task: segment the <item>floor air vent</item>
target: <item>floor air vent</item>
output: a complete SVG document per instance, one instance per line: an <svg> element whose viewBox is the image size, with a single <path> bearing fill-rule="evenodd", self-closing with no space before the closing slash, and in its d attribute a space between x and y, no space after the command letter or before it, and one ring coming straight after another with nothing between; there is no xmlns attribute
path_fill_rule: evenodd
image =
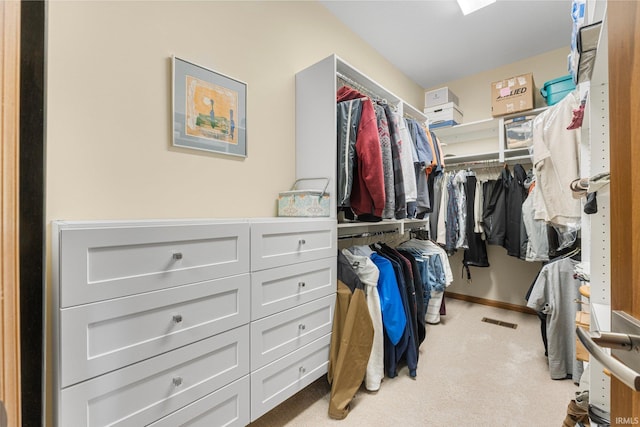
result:
<svg viewBox="0 0 640 427"><path fill-rule="evenodd" d="M502 321L495 319L483 317L482 320L484 322L493 324L501 326L510 328L515 329L517 328L517 324Z"/></svg>

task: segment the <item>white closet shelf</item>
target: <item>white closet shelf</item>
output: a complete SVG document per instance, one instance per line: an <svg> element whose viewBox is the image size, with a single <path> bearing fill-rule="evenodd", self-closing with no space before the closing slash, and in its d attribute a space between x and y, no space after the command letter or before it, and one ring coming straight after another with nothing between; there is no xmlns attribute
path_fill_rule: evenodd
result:
<svg viewBox="0 0 640 427"><path fill-rule="evenodd" d="M343 76L361 86L371 93L387 101L387 103L397 108L401 114L410 116L412 118L422 122L427 122L427 117L423 112L411 105L395 94L382 86L374 80L351 65L336 55L332 55L335 60L336 78Z"/></svg>
<svg viewBox="0 0 640 427"><path fill-rule="evenodd" d="M511 118L526 116L531 115L536 115L544 111L550 107L543 107L530 110L493 118L485 119L473 122L465 123L450 127L437 128L433 130L438 136L443 143L452 144L496 138L500 138L501 131L504 127L504 121Z"/></svg>
<svg viewBox="0 0 640 427"><path fill-rule="evenodd" d="M368 91L372 92L382 98L386 99L389 104L396 104L401 101L401 98L384 88L368 76L354 68L339 57L335 56L337 76L339 79L341 75L368 89Z"/></svg>
<svg viewBox="0 0 640 427"><path fill-rule="evenodd" d="M407 102L334 54L296 73L296 178L329 177L330 209L331 218L335 218L338 212L336 200L337 188L337 163L336 142L337 138L336 101L336 92L342 78L345 84L351 83L362 88L369 97L373 95L387 101L388 105L401 114L426 124L427 118L422 111L412 106ZM371 227L376 227L371 223L366 223ZM401 223L403 230L405 223ZM338 227L345 227L342 223Z"/></svg>
<svg viewBox="0 0 640 427"><path fill-rule="evenodd" d="M527 160L530 164L531 160L527 147L512 149L506 149L504 126L505 120L517 117L536 115L550 107L544 107L488 119L467 123L445 128L438 128L433 130L444 145L460 144L465 153L445 158L445 162L449 165L456 165L462 163L486 161L511 162L521 160ZM496 150L480 152L474 152L466 147L471 147L478 142L478 148L491 148L492 143Z"/></svg>
<svg viewBox="0 0 640 427"><path fill-rule="evenodd" d="M475 162L489 161L498 160L499 155L499 151L488 151L490 152L474 153L466 155L459 155L445 156L445 164L446 166L458 164L462 163Z"/></svg>
<svg viewBox="0 0 640 427"><path fill-rule="evenodd" d="M437 128L433 130L441 141L449 145L458 143L462 143L476 140L493 138L498 136L498 124L496 119L487 119L474 122L464 123L450 127Z"/></svg>
<svg viewBox="0 0 640 427"><path fill-rule="evenodd" d="M338 236L346 234L350 234L362 230L362 231L366 230L372 232L394 230L401 234L409 230L428 226L429 222L428 218L423 219L402 219L398 220L394 219L388 219L377 222L368 222L354 221L342 222L337 224L338 230Z"/></svg>

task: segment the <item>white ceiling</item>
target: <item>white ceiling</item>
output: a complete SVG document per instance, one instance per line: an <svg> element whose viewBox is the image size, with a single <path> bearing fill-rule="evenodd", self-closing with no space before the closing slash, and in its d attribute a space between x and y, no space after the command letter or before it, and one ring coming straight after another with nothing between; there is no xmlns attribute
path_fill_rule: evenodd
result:
<svg viewBox="0 0 640 427"><path fill-rule="evenodd" d="M568 54L571 35L571 0L502 0L464 17L455 0L374 1L362 0L319 0L323 5L347 26L420 86L428 88L514 62L566 46Z"/></svg>

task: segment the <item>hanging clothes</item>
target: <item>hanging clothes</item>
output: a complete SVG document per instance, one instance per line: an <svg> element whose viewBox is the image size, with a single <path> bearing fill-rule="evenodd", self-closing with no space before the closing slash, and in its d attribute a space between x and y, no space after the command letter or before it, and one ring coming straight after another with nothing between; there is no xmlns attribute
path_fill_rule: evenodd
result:
<svg viewBox="0 0 640 427"><path fill-rule="evenodd" d="M424 296L425 292L424 287L424 283L418 259L410 252L398 248L398 253L401 255L410 263L411 271L413 275L413 282L415 290L414 295L415 293L416 312L415 316L416 320L416 326L417 346L419 347L424 340L426 336L425 320L426 308L424 301Z"/></svg>
<svg viewBox="0 0 640 427"><path fill-rule="evenodd" d="M422 300L425 307L425 316L430 303L432 292L443 292L446 285L446 278L444 268L440 256L427 254L420 250L409 245L402 247L398 247L400 252L405 251L409 253L416 259L422 280Z"/></svg>
<svg viewBox="0 0 640 427"><path fill-rule="evenodd" d="M411 119L407 121L411 137L415 144L419 163L415 165L416 180L417 186L417 194L415 218L423 218L427 212L429 212L431 207L429 203L428 182L427 183L428 176L432 163L435 158L424 130L416 120Z"/></svg>
<svg viewBox="0 0 640 427"><path fill-rule="evenodd" d="M476 187L474 203L474 233L484 233L483 216L483 204L484 198L483 185L480 180L476 180Z"/></svg>
<svg viewBox="0 0 640 427"><path fill-rule="evenodd" d="M467 214L467 203L465 187L467 179L467 171L460 171L454 175L453 183L454 185L455 197L457 205L457 217L456 221L458 225L457 236L455 247L457 249L466 249L468 246L466 230L467 224L466 216Z"/></svg>
<svg viewBox="0 0 640 427"><path fill-rule="evenodd" d="M448 194L446 208L446 219L445 223L446 229L446 239L444 247L447 253L451 255L455 253L457 245L460 230L459 217L459 212L460 204L458 200L460 193L457 188L456 177L455 173L445 173L446 185L446 190Z"/></svg>
<svg viewBox="0 0 640 427"><path fill-rule="evenodd" d="M415 377L417 373L417 349L415 345L413 324L409 310L409 302L403 269L403 265L392 256L386 254L379 248L373 248L378 256L377 258L372 257L377 266L383 259L385 264L384 268L388 271L390 265L402 302L401 307L404 312L406 322L406 326L400 339L397 344L393 344L390 339L385 338L385 369L386 375L390 378L397 377L399 364L402 360L406 360L410 376Z"/></svg>
<svg viewBox="0 0 640 427"><path fill-rule="evenodd" d="M580 178L580 147L581 129L566 129L572 120L573 110L579 107L580 103L578 91L573 91L556 104L537 116L533 123L533 149L534 171L539 189L534 205L536 211L535 218L544 220L553 224L563 226L580 224L581 214L581 205L579 200L572 197L570 185L573 181Z"/></svg>
<svg viewBox="0 0 640 427"><path fill-rule="evenodd" d="M548 228L544 220L535 220L535 212L533 204L535 198L534 194L537 190L537 186L534 185L529 195L522 205L522 211L523 221L527 235L527 240L525 260L530 262L537 261L549 261L549 242L547 234Z"/></svg>
<svg viewBox="0 0 640 427"><path fill-rule="evenodd" d="M508 255L520 258L520 249L521 251L520 239L522 219L522 205L527 196L527 192L524 185L527 177L526 171L522 165L518 164L514 165L513 175L509 177L505 194L506 200L506 227L504 245Z"/></svg>
<svg viewBox="0 0 640 427"><path fill-rule="evenodd" d="M425 322L432 324L440 323L441 309L444 293L444 289L453 282L453 276L448 257L446 252L440 245L428 240L412 239L399 245L399 248L406 249L414 249L419 250L423 257L430 257L435 256L439 257L440 263L444 272L444 280L440 279L434 280L431 289L431 293L426 310ZM437 272L436 277L441 277Z"/></svg>
<svg viewBox="0 0 640 427"><path fill-rule="evenodd" d="M383 108L386 115L389 128L393 164L394 190L395 207L394 216L397 219L403 219L407 217L406 202L405 187L402 167L401 150L401 140L398 120L397 116L393 114L389 105L385 103Z"/></svg>
<svg viewBox="0 0 640 427"><path fill-rule="evenodd" d="M353 183L354 167L356 160L356 143L362 108L362 99L354 99L337 103L338 142L337 159L338 163L337 178L337 206L340 208L348 208L350 205L350 200Z"/></svg>
<svg viewBox="0 0 640 427"><path fill-rule="evenodd" d="M442 188L440 200L440 206L437 219L437 234L434 235L438 244L444 247L446 244L447 233L446 222L447 213L448 197L449 193L448 188L448 175L444 174L442 178Z"/></svg>
<svg viewBox="0 0 640 427"><path fill-rule="evenodd" d="M362 99L362 107L355 147L357 159L350 198L350 208L360 221L377 221L381 219L385 203L384 178L382 163L382 157L375 113L372 102L362 94L351 88L344 86L337 91L337 102L355 99Z"/></svg>
<svg viewBox="0 0 640 427"><path fill-rule="evenodd" d="M435 167L437 172L441 172L445 167L445 158L442 149L442 145L439 139L433 131L429 131L433 142L434 148L434 154L436 159L436 163Z"/></svg>
<svg viewBox="0 0 640 427"><path fill-rule="evenodd" d="M339 251L337 269L338 287L332 332L327 380L331 385L331 390L328 413L331 418L342 419L348 415L350 403L364 379L373 342L374 330L367 304L363 285L346 257Z"/></svg>
<svg viewBox="0 0 640 427"><path fill-rule="evenodd" d="M574 278L574 270L579 261L566 257L546 264L541 270L535 282L528 300L527 306L537 311L546 314L546 334L548 345L548 360L550 376L553 379L559 379L572 378L575 383L579 382L582 372L582 362L576 360L575 353L575 317L579 307L575 301L580 299L579 289L580 281Z"/></svg>
<svg viewBox="0 0 640 427"><path fill-rule="evenodd" d="M383 322L383 328L385 335L393 346L397 345L401 340L406 328L407 320L405 315L399 288L391 263L385 258L374 252L369 256L379 270L378 288Z"/></svg>
<svg viewBox="0 0 640 427"><path fill-rule="evenodd" d="M439 224L438 217L442 206L441 204L441 200L443 188L443 179L444 175L440 172L434 172L429 176L429 180L432 181L433 193L433 200L432 211L429 215L429 226L430 236L435 238L438 234L438 230Z"/></svg>
<svg viewBox="0 0 640 427"><path fill-rule="evenodd" d="M490 180L484 183L484 192L485 202L483 208L483 218L485 234L487 244L504 246L506 231L506 187L510 178L509 170L503 169L496 180Z"/></svg>
<svg viewBox="0 0 640 427"><path fill-rule="evenodd" d="M464 252L463 261L463 265L467 272L467 276L470 281L471 276L469 266L482 267L489 267L489 263L486 246L481 233L476 231L477 227L475 210L477 206L476 201L477 179L474 174L468 174L464 185L466 196L467 205L466 220L466 234L468 243L468 247Z"/></svg>
<svg viewBox="0 0 640 427"><path fill-rule="evenodd" d="M365 386L368 391L378 391L384 376L384 336L380 298L377 287L379 278L379 271L373 262L369 257L351 253L348 249L343 249L342 252L347 259L365 287L366 300L374 331L372 348L366 370L365 381Z"/></svg>
<svg viewBox="0 0 640 427"><path fill-rule="evenodd" d="M407 206L407 217L413 217L411 213L415 211L415 203L417 199L417 188L414 162L417 162L417 153L407 125L406 119L400 117L398 113L394 113L399 124L399 129L400 139L399 150L402 166L403 181L405 190L405 198ZM413 205L413 208L409 207Z"/></svg>
<svg viewBox="0 0 640 427"><path fill-rule="evenodd" d="M386 114L384 108L376 103L374 107L381 150L384 182L385 199L385 203L382 215L382 219L393 219L395 215L396 203L394 184L394 162L392 156L391 140L390 131Z"/></svg>

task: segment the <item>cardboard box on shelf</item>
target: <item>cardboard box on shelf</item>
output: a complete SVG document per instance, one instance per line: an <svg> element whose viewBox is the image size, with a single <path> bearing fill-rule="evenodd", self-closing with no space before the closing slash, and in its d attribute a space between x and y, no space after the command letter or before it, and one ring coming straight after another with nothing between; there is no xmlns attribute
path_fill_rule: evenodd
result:
<svg viewBox="0 0 640 427"><path fill-rule="evenodd" d="M457 96L447 87L443 87L437 89L425 92L425 108L437 106L448 103L453 103L457 105L459 104L459 100Z"/></svg>
<svg viewBox="0 0 640 427"><path fill-rule="evenodd" d="M428 119L430 128L435 128L439 127L456 125L462 123L463 118L463 114L459 107L452 102L424 109L424 113Z"/></svg>
<svg viewBox="0 0 640 427"><path fill-rule="evenodd" d="M530 110L534 108L534 82L532 72L491 83L491 104L492 116L496 117L513 113Z"/></svg>

